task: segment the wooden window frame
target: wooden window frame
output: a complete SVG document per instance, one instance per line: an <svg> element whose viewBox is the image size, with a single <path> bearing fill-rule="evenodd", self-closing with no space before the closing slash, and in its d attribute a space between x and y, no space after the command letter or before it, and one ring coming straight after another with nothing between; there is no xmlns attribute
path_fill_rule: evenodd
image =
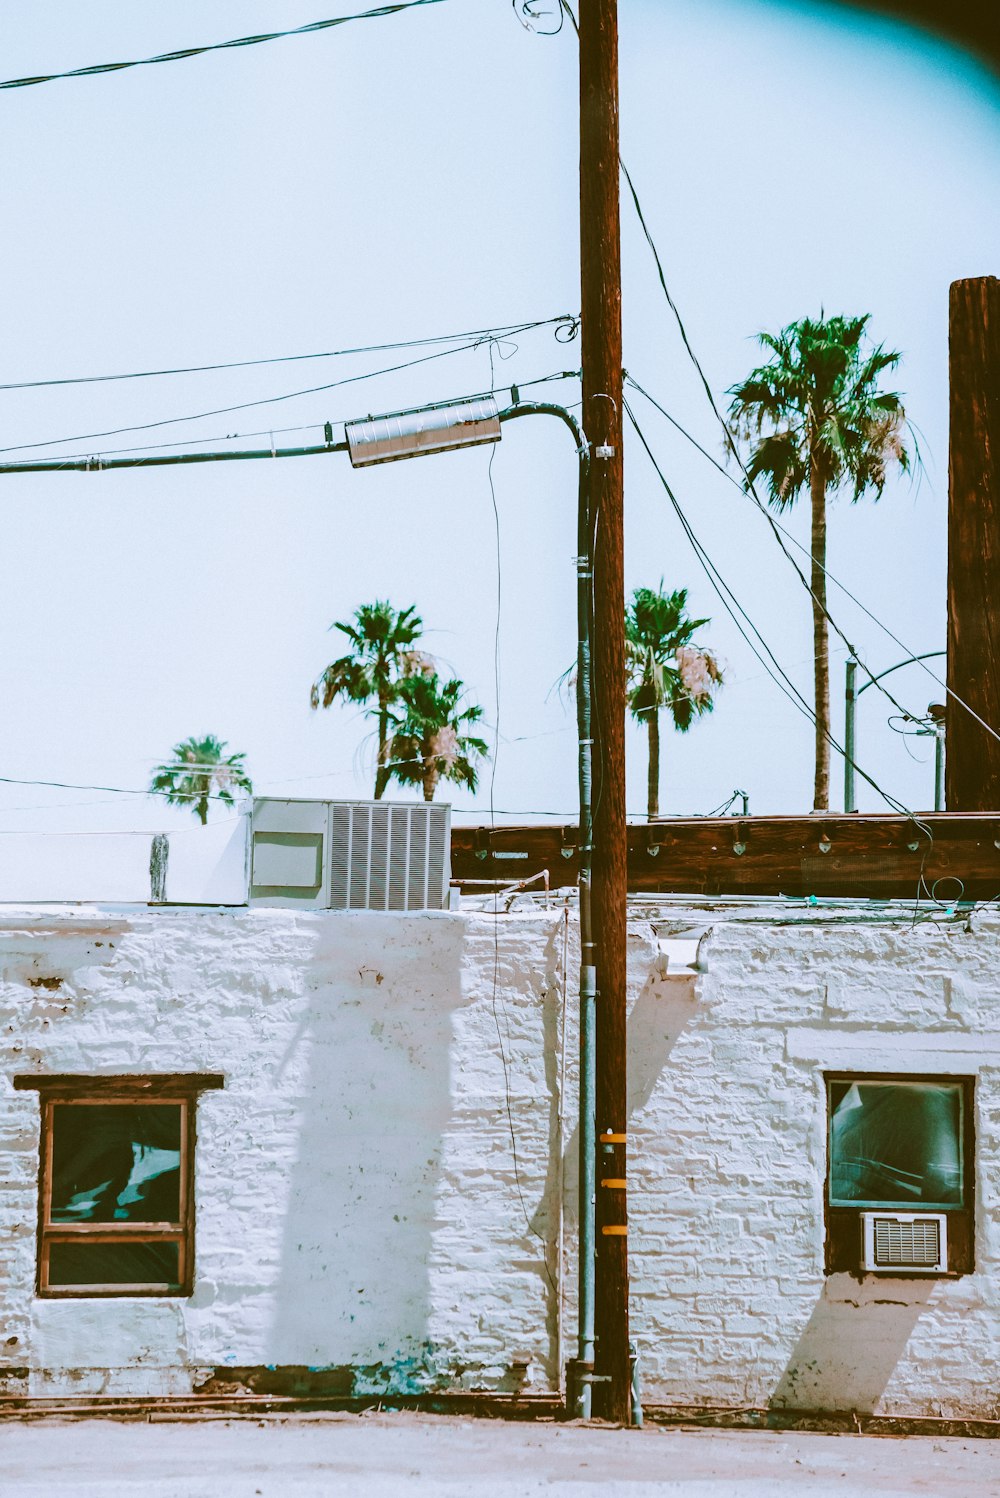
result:
<svg viewBox="0 0 1000 1498"><path fill-rule="evenodd" d="M67 1299L121 1297L190 1297L194 1279L196 1113L199 1092L224 1086L224 1079L216 1074L88 1076L74 1074L47 1077L21 1076L13 1078L15 1089L39 1091L41 1113L36 1280L36 1294L41 1298ZM177 1222L95 1222L63 1223L51 1221L51 1189L55 1107L68 1104L79 1107L102 1105L136 1106L144 1103L181 1108L179 1206ZM52 1285L49 1276L50 1250L53 1244L82 1242L111 1244L164 1243L178 1245L178 1282L106 1283Z"/></svg>
<svg viewBox="0 0 1000 1498"><path fill-rule="evenodd" d="M934 1073L892 1073L840 1070L823 1072L824 1094L826 1166L824 1180L824 1267L827 1275L845 1271L860 1281L867 1276L862 1266L861 1213L879 1209L866 1206L831 1206L830 1089L833 1083L922 1084L958 1086L961 1090L962 1114L962 1171L963 1203L961 1207L929 1207L885 1208L886 1212L910 1210L943 1213L947 1220L948 1246L948 1269L935 1276L926 1272L901 1270L890 1276L880 1271L875 1277L909 1279L954 1278L973 1272L975 1265L976 1144L974 1110L975 1076Z"/></svg>

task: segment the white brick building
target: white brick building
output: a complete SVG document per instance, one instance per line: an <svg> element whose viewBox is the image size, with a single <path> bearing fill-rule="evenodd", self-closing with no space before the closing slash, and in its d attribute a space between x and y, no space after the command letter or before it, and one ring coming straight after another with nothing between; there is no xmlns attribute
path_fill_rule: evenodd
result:
<svg viewBox="0 0 1000 1498"><path fill-rule="evenodd" d="M8 907L0 917L4 1113L0 1127L2 1391L15 1396L156 1395L235 1389L401 1394L443 1389L554 1390L575 1343L575 916L560 910L402 914L193 909ZM644 1401L659 1406L828 1410L986 1418L997 1415L993 1371L1000 1349L1000 1016L1000 922L993 913L916 920L908 909L673 903L636 908L630 929L630 1181L632 1332L640 1347ZM851 1079L921 1078L962 1117L960 1194L952 1181L948 1226L970 1272L902 1278L826 1271L828 1077ZM87 1248L73 1224L109 1192L95 1161L68 1164L57 1111L83 1099L104 1119L118 1078L172 1079L136 1158L147 1160L145 1185L134 1171L117 1202L145 1202L146 1250L191 1281L166 1292L81 1293L81 1260L116 1261L104 1240L133 1231L105 1214ZM196 1116L192 1198L176 1209L185 1225L171 1234L151 1224L152 1162L169 1158L181 1093Z"/></svg>

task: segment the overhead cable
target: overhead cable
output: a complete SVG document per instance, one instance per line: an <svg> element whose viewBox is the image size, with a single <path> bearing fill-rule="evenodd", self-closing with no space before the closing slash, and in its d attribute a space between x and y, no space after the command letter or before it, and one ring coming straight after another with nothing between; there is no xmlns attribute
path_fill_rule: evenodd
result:
<svg viewBox="0 0 1000 1498"><path fill-rule="evenodd" d="M316 386L188 415L174 417L97 432L70 435L66 437L0 448L0 453L30 451L64 444L70 442L87 441L139 431L153 430L166 426L278 403L360 382L430 362L478 347L479 340L451 347L386 367Z"/></svg>
<svg viewBox="0 0 1000 1498"><path fill-rule="evenodd" d="M747 645L776 684L816 729L820 726L815 712L784 670L762 635L723 578L694 532L674 492L654 455L628 402L623 401L624 409L663 487L691 545L711 584ZM885 789L854 760L849 760L855 770L895 812L906 817L928 840L928 846L933 843L933 835L929 827L912 811ZM750 638L738 615L742 616L773 664L774 670ZM828 729L823 728L824 736L833 748L847 760L847 753Z"/></svg>
<svg viewBox="0 0 1000 1498"><path fill-rule="evenodd" d="M676 321L684 347L699 377L709 403L722 431L728 448L733 454L745 480L745 485L737 485L765 515L783 551L795 567L807 589L830 624L847 644L846 638L824 605L820 603L811 587L781 541L779 535L780 527L756 491L729 426L719 409L707 377L691 343L681 315L667 285L660 256L644 215L638 194L624 161L619 158L619 164L629 190L639 222L653 257L662 291ZM915 652L897 636L824 567L823 571L895 643L917 661L928 676L994 738L1000 741L1000 733L988 723L957 693L921 660ZM875 685L875 679L866 663L857 656L859 664ZM878 689L901 711L905 711L880 684Z"/></svg>
<svg viewBox="0 0 1000 1498"><path fill-rule="evenodd" d="M900 712L906 711L875 679L869 668L857 654L824 605L818 600L811 586L781 541L779 531L783 530L757 495L752 480L747 472L728 425L718 408L711 386L691 343L682 317L667 284L660 255L644 214L637 190L625 162L619 154L619 167L625 179L637 218L653 258L662 292L674 316L685 349L699 377L706 396L723 432L727 445L733 453L746 479L747 488L736 484L765 514L779 543L805 586L831 625L872 681ZM992 735L1000 740L1000 735L925 665L924 670ZM911 655L915 654L823 567L823 571L897 644ZM561 9L569 18L579 38L579 26L568 0L560 0ZM654 399L635 382L631 381L649 401ZM695 442L700 451L714 463L707 451Z"/></svg>
<svg viewBox="0 0 1000 1498"><path fill-rule="evenodd" d="M642 395L716 467L737 489L740 493L751 500L765 517L782 552L794 570L799 580L836 635L869 678L869 685L875 685L897 711L905 716L914 716L884 686L863 660L858 650L844 632L826 605L821 601L796 560L789 551L784 540L786 536L813 561L811 552L800 544L785 527L780 526L769 509L761 500L752 486L748 489L711 456L665 409L660 403L631 376L626 374L627 382ZM825 576L836 582L824 564L818 564Z"/></svg>
<svg viewBox="0 0 1000 1498"><path fill-rule="evenodd" d="M205 364L107 374L0 383L0 391L29 389L131 380L219 371L351 356L360 354L390 351L472 339L506 339L537 328L561 324L572 327L579 322L571 313L555 317L428 337L309 353Z"/></svg>
<svg viewBox="0 0 1000 1498"><path fill-rule="evenodd" d="M121 467L134 468L200 462L298 457L345 450L343 442L334 443L330 434L334 427L344 427L351 418L340 417L282 428L272 427L249 433L232 432L203 438L192 437L165 443L138 445L116 449L90 449L75 453L62 453L44 461L18 460L11 463L0 463L0 476L30 472L67 472L73 470L100 471ZM200 454L187 452L171 457L132 458L124 462L117 461L119 455L161 453L168 449L242 440L253 436L263 436L272 438L270 448L256 451L228 450ZM323 442L310 447L275 448L274 436L312 431L323 431ZM520 381L517 388L521 390L555 381L579 378L579 371L558 371L548 375ZM371 376L356 377L362 379L387 371L374 371Z"/></svg>
<svg viewBox="0 0 1000 1498"><path fill-rule="evenodd" d="M143 796L173 796L177 799L196 799L222 800L230 804L232 798L212 793L208 794L166 791L143 790L85 783L69 783L49 780L0 776L0 784L35 786L71 790L91 790L120 795Z"/></svg>
<svg viewBox="0 0 1000 1498"><path fill-rule="evenodd" d="M214 44L208 44L176 50L140 59L91 65L67 71L29 76L0 81L0 90L17 89L66 79L88 77L130 69L136 67L183 60L211 52L253 46L288 37L322 32L354 21L386 17L423 6L440 3L442 0L400 0L365 11L314 22L294 28L246 36Z"/></svg>

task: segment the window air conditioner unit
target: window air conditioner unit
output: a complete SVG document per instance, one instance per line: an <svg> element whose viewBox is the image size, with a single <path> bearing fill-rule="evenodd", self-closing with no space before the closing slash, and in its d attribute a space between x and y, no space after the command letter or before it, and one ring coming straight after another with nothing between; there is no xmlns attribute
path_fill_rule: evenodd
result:
<svg viewBox="0 0 1000 1498"><path fill-rule="evenodd" d="M866 1211L861 1214L863 1242L863 1271L884 1274L914 1273L945 1274L948 1268L947 1217L942 1213L917 1213Z"/></svg>
<svg viewBox="0 0 1000 1498"><path fill-rule="evenodd" d="M418 910L447 908L451 866L450 805L430 803L360 802L330 802L256 797L253 808L250 903L303 909L368 910Z"/></svg>

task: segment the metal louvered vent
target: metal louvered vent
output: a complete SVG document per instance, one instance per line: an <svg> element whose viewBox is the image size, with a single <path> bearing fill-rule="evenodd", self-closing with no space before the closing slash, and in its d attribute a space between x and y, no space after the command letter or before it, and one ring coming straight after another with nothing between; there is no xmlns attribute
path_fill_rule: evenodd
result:
<svg viewBox="0 0 1000 1498"><path fill-rule="evenodd" d="M945 1214L865 1212L862 1216L863 1234L863 1268L868 1272L947 1273L947 1220Z"/></svg>
<svg viewBox="0 0 1000 1498"><path fill-rule="evenodd" d="M447 804L374 802L326 802L257 798L254 804L251 903L308 908L391 910L442 909L448 905L450 870L450 808Z"/></svg>
<svg viewBox="0 0 1000 1498"><path fill-rule="evenodd" d="M439 909L447 905L450 868L450 807L443 804L331 803L331 857L330 906L334 909L379 909L390 910Z"/></svg>

